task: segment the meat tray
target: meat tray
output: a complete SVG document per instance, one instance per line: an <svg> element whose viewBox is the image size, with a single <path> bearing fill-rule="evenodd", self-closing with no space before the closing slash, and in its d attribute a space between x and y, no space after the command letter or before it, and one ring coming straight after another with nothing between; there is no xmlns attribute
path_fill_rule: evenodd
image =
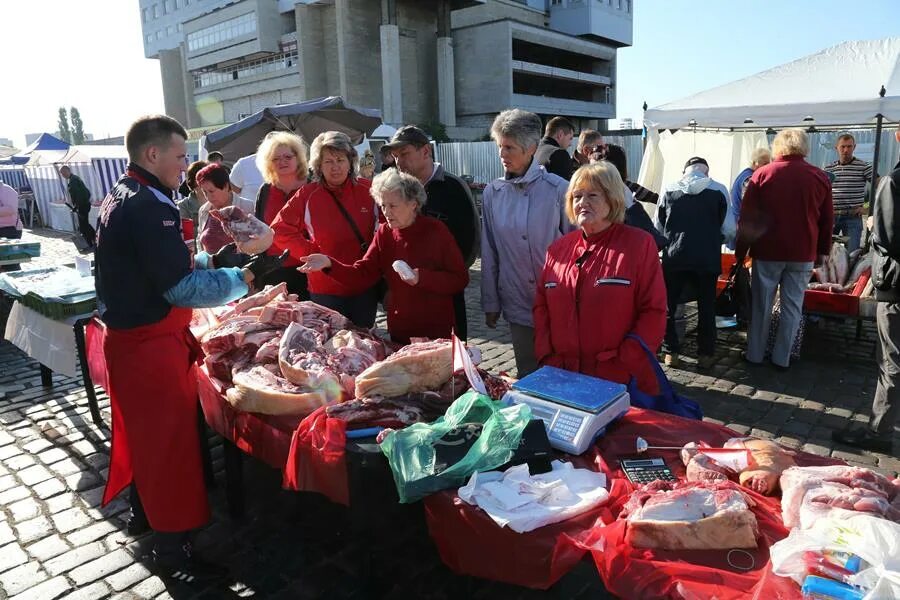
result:
<svg viewBox="0 0 900 600"><path fill-rule="evenodd" d="M97 308L96 297L94 293L85 293L65 295L51 300L46 299L32 292L28 292L19 299L23 305L53 320L62 320L74 316L89 313Z"/></svg>

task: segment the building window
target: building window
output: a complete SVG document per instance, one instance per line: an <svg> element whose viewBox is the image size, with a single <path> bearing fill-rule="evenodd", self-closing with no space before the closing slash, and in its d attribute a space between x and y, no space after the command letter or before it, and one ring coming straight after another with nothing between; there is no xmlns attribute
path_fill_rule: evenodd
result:
<svg viewBox="0 0 900 600"><path fill-rule="evenodd" d="M195 89L217 85L242 79L265 73L270 73L294 68L297 63L298 54L295 43L293 49L287 49L280 54L263 59L245 62L218 69L210 69L192 72Z"/></svg>
<svg viewBox="0 0 900 600"><path fill-rule="evenodd" d="M255 33L257 28L257 19L255 13L248 13L188 34L187 41L189 51L194 51L247 35Z"/></svg>
<svg viewBox="0 0 900 600"><path fill-rule="evenodd" d="M174 27L170 26L167 26L166 31L166 35L169 36L173 35L175 31Z"/></svg>
<svg viewBox="0 0 900 600"><path fill-rule="evenodd" d="M564 0L551 0L551 5L554 6L562 5L563 1Z"/></svg>
<svg viewBox="0 0 900 600"><path fill-rule="evenodd" d="M156 39L157 40L158 40L162 39L163 33L163 31L162 30L158 30L155 35Z"/></svg>
<svg viewBox="0 0 900 600"><path fill-rule="evenodd" d="M152 7L152 11L153 19L155 19L159 18L159 5L155 3Z"/></svg>
<svg viewBox="0 0 900 600"><path fill-rule="evenodd" d="M145 37L146 43L149 44L153 41L153 35L151 34L147 34Z"/></svg>
<svg viewBox="0 0 900 600"><path fill-rule="evenodd" d="M141 11L141 15L142 23L147 23L147 22L149 18L149 9L145 7Z"/></svg>

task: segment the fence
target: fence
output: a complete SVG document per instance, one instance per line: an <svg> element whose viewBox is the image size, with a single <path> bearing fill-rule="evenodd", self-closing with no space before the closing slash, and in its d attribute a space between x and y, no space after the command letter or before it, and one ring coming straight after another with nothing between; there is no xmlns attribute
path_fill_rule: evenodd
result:
<svg viewBox="0 0 900 600"><path fill-rule="evenodd" d="M435 158L449 171L458 175L471 175L476 183L486 183L503 176L495 142L455 142L436 144ZM643 156L643 139L641 130L628 130L621 133L614 132L604 133L604 142L622 146L626 154L630 180L636 180ZM837 159L835 145L837 138L844 131L818 131L810 133L810 154L806 160L820 168ZM894 135L893 125L882 131L878 171L882 175L889 173L896 163L900 149ZM864 160L871 161L873 157L875 128L851 130L857 142L856 156ZM768 136L770 144L774 137L772 133ZM722 182L729 186L732 182Z"/></svg>

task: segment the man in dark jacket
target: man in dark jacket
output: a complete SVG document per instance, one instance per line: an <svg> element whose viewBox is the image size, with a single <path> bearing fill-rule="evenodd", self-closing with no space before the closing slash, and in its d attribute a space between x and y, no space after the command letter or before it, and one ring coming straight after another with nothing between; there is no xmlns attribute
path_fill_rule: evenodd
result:
<svg viewBox="0 0 900 600"><path fill-rule="evenodd" d="M91 250L95 245L95 231L90 223L89 216L91 208L91 193L80 177L71 172L70 166L62 166L59 171L60 175L67 180L67 189L72 202L71 209L77 214L79 232Z"/></svg>
<svg viewBox="0 0 900 600"><path fill-rule="evenodd" d="M567 118L557 116L552 118L546 123L544 136L538 146L533 160L544 167L548 172L553 173L569 181L574 170L573 161L567 150L574 137L574 126Z"/></svg>
<svg viewBox="0 0 900 600"><path fill-rule="evenodd" d="M382 147L389 149L399 170L414 176L424 185L428 199L423 209L424 214L441 220L451 232L460 250L467 268L473 264L478 254L478 241L480 237L480 221L471 192L467 184L457 176L447 171L433 159L433 150L428 136L416 126L404 126L395 133L390 143ZM455 331L460 340L467 340L467 322L464 292L454 295Z"/></svg>
<svg viewBox="0 0 900 600"><path fill-rule="evenodd" d="M669 241L663 251L662 263L668 298L668 318L664 343L665 365L677 366L680 342L676 326L676 310L686 286L692 286L696 292L698 309L698 363L700 368L709 368L712 364L716 338L715 307L717 277L721 270L720 249L724 236L723 229L727 229L728 204L726 188L709 178L707 161L700 157L692 157L685 166L684 176L676 183L668 187L657 206L656 226Z"/></svg>
<svg viewBox="0 0 900 600"><path fill-rule="evenodd" d="M872 241L873 251L872 278L876 291L876 321L880 344L880 372L874 398L871 417L868 426L857 429L834 432L833 437L835 441L869 450L888 454L892 454L892 439L900 404L900 209L900 161L889 175L882 179L877 191L873 207L873 224ZM894 134L900 143L900 128Z"/></svg>

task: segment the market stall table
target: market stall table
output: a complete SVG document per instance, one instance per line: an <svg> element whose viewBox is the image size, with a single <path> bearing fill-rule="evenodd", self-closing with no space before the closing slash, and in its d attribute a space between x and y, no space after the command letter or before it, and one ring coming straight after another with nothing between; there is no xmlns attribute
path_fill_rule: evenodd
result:
<svg viewBox="0 0 900 600"><path fill-rule="evenodd" d="M85 326L93 318L91 313L80 314L59 320L55 320L25 306L17 299L12 305L5 329L5 338L30 357L39 362L42 385L46 387L52 386L52 372L57 372L70 377L77 377L76 362L77 357L87 396L90 413L94 424L102 430L106 427L99 410L86 356Z"/></svg>

